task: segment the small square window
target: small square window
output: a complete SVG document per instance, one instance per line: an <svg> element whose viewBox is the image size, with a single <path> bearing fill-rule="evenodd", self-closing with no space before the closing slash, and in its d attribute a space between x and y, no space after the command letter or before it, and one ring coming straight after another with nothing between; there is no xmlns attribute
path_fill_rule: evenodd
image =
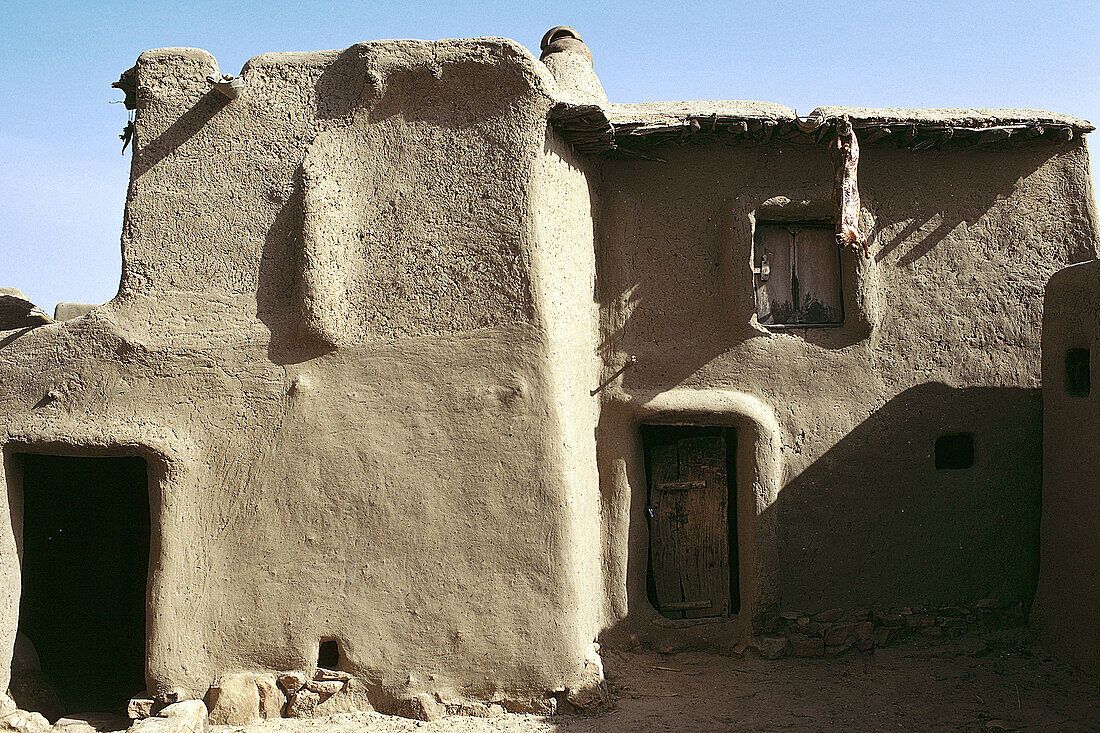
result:
<svg viewBox="0 0 1100 733"><path fill-rule="evenodd" d="M1089 395L1091 387L1090 362L1090 351L1086 348L1072 348L1067 351L1065 357L1065 387L1067 394L1077 397L1084 397Z"/></svg>
<svg viewBox="0 0 1100 733"><path fill-rule="evenodd" d="M754 233L754 279L758 323L778 327L836 326L843 323L843 309L841 293L840 250L836 243L833 227L823 222L757 222Z"/></svg>
<svg viewBox="0 0 1100 733"><path fill-rule="evenodd" d="M974 462L974 448L973 433L957 433L942 436L935 441L935 468L942 470L959 470L971 468Z"/></svg>

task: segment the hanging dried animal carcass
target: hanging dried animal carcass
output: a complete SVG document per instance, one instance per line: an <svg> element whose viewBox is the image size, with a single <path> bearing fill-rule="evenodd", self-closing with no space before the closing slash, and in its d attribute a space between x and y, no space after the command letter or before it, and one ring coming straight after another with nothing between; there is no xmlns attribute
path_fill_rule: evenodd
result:
<svg viewBox="0 0 1100 733"><path fill-rule="evenodd" d="M861 204L857 181L857 172L859 156L859 145L849 117L845 115L836 122L836 136L831 146L830 151L834 167L834 202L837 208L836 233L836 240L839 246L858 247L865 257L868 253L865 235L860 232L859 223Z"/></svg>

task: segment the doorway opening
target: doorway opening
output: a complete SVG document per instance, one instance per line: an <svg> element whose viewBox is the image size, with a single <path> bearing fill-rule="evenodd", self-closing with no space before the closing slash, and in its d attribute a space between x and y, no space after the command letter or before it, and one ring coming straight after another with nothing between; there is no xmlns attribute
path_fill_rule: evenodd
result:
<svg viewBox="0 0 1100 733"><path fill-rule="evenodd" d="M727 617L740 612L737 551L735 429L722 427L668 425L642 425L641 434L644 449L648 489L647 513L650 541L647 583L651 604L665 617L677 619Z"/></svg>
<svg viewBox="0 0 1100 733"><path fill-rule="evenodd" d="M22 476L22 589L19 614L19 634L32 648L42 675L54 689L63 712L95 711L124 713L129 699L145 689L147 579L150 548L149 486L146 459L136 456L82 457L23 453L13 456Z"/></svg>

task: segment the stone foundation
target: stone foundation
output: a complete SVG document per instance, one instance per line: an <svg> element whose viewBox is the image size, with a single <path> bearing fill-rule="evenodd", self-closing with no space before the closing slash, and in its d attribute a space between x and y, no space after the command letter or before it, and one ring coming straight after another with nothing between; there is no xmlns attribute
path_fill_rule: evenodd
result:
<svg viewBox="0 0 1100 733"><path fill-rule="evenodd" d="M878 647L889 646L912 641L930 641L952 639L1026 626L1027 612L1022 602L1006 604L994 599L983 599L970 606L945 606L903 607L884 610L866 609L847 611L837 608L811 614L796 610L783 611L765 620L763 624L765 633L754 638L754 648L765 658L796 657L833 657L853 650L868 652Z"/></svg>

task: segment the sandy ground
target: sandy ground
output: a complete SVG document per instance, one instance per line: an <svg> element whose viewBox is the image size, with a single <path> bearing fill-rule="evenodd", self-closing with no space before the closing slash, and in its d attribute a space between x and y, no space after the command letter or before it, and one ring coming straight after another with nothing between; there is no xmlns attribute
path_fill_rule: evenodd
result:
<svg viewBox="0 0 1100 733"><path fill-rule="evenodd" d="M895 730L1022 731L1100 731L1100 680L1075 673L1028 643L1022 631L984 640L968 639L927 647L909 645L879 649L868 655L857 652L834 659L786 659L770 661L748 656L741 658L700 654L606 653L605 664L611 695L611 709L599 716L563 715L548 717L506 714L490 719L454 716L429 723L373 714L338 716L324 720L282 720L246 727L216 727L221 732L245 731L249 733L334 732L388 733L400 731L439 732L574 733L604 732L748 730L755 731L806 731L841 730L853 732Z"/></svg>

